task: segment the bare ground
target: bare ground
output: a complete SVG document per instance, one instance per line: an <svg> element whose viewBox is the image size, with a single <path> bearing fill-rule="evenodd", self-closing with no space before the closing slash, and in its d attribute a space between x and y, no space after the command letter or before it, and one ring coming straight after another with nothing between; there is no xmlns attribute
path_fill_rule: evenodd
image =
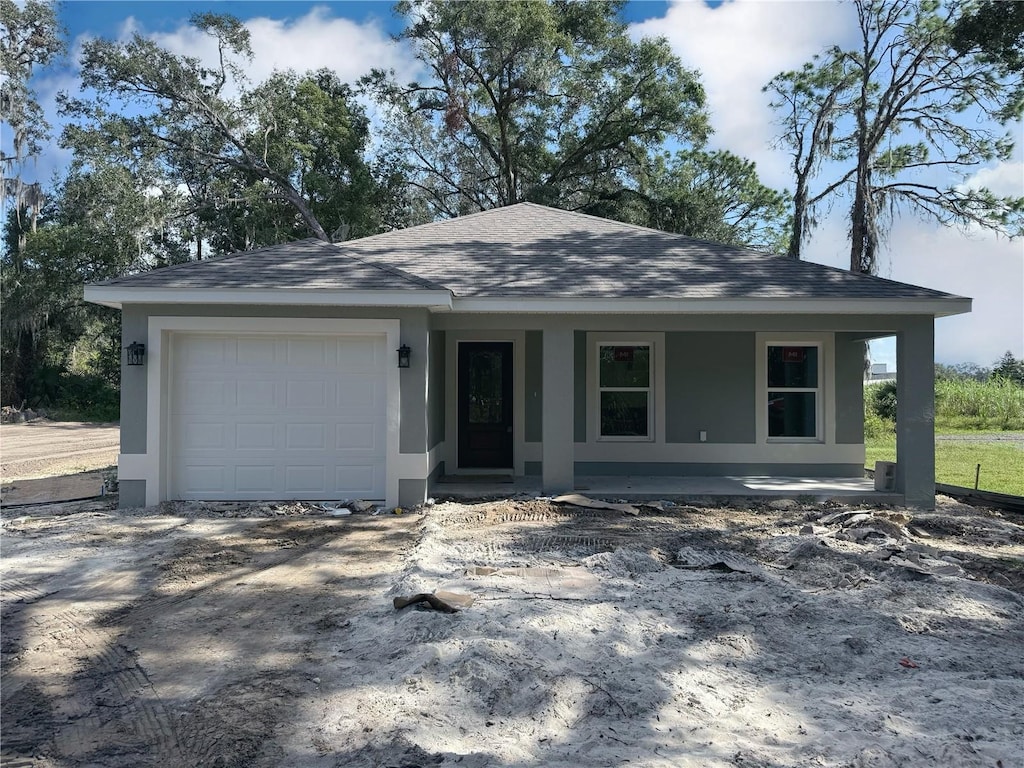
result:
<svg viewBox="0 0 1024 768"><path fill-rule="evenodd" d="M103 484L105 470L116 466L119 449L119 426L115 424L98 424L79 422L57 422L42 419L25 423L0 425L0 490L3 504L24 504L82 498L98 495Z"/></svg>
<svg viewBox="0 0 1024 768"><path fill-rule="evenodd" d="M1020 520L941 499L939 510L925 513L819 505L776 509L648 508L638 515L553 506L543 499L444 504L410 515L330 517L307 506L168 504L153 510L121 510L94 502L4 511L2 544L2 765L9 766L518 766L636 765L653 766L1024 766L1024 659L1024 529ZM443 588L473 596L474 605L453 615L390 605L392 597Z"/></svg>

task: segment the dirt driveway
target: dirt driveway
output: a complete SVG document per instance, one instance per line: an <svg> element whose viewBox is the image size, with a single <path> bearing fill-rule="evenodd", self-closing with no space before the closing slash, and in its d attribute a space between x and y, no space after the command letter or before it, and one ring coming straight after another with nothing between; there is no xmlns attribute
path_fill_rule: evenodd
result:
<svg viewBox="0 0 1024 768"><path fill-rule="evenodd" d="M321 679L333 680L350 618L377 602L400 568L400 555L414 544L417 521L410 517L353 517L342 520L311 517L123 516L108 504L83 503L33 509L31 515L4 520L3 597L2 765L9 766L233 766L301 764L284 758L285 750L301 737L309 750L309 735L303 727L316 715L311 707L326 694ZM323 654L323 637L332 637L334 651Z"/></svg>
<svg viewBox="0 0 1024 768"><path fill-rule="evenodd" d="M941 499L934 513L780 502L761 509L665 506L630 513L561 507L539 498L444 504L406 515L333 517L308 506L168 504L147 510L120 510L94 501L3 512L1 764L42 768L168 766L355 768L434 766L533 768L630 765L682 768L887 768L927 765L997 768L1024 765L1024 656L1024 527L1019 519ZM444 589L474 598L471 606L454 614L392 606L392 597Z"/></svg>
<svg viewBox="0 0 1024 768"><path fill-rule="evenodd" d="M99 494L103 479L103 470L116 465L119 451L119 426L115 424L100 424L77 422L57 422L42 419L25 423L0 425L0 479L3 504L22 504L90 497Z"/></svg>

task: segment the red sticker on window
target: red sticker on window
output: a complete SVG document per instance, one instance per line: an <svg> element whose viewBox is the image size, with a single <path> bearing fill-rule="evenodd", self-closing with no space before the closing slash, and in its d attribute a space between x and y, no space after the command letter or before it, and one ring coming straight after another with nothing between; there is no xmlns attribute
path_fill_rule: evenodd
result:
<svg viewBox="0 0 1024 768"><path fill-rule="evenodd" d="M628 362L630 363L634 361L634 347L614 347L614 362Z"/></svg>
<svg viewBox="0 0 1024 768"><path fill-rule="evenodd" d="M802 363L806 361L806 348L800 347L785 347L783 350L783 360L787 363Z"/></svg>

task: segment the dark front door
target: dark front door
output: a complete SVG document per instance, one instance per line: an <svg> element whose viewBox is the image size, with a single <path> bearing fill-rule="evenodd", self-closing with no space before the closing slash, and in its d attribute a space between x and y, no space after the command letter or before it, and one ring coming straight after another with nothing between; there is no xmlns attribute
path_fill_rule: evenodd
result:
<svg viewBox="0 0 1024 768"><path fill-rule="evenodd" d="M458 346L458 459L460 468L512 468L513 462L512 342L460 342Z"/></svg>

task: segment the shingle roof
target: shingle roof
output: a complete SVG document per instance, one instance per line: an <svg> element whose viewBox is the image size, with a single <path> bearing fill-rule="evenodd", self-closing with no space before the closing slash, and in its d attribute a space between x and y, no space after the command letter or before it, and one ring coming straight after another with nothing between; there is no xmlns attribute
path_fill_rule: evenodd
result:
<svg viewBox="0 0 1024 768"><path fill-rule="evenodd" d="M111 280L101 285L185 289L189 288L230 289L294 288L344 290L446 290L426 279L406 273L393 265L369 263L353 254L343 254L337 245L312 238L208 259L180 264Z"/></svg>
<svg viewBox="0 0 1024 768"><path fill-rule="evenodd" d="M161 288L328 288L339 290L449 289L455 297L727 299L731 298L902 299L954 298L950 294L807 262L790 259L528 203L520 204L333 245L312 239L154 271L111 281L109 285Z"/></svg>

